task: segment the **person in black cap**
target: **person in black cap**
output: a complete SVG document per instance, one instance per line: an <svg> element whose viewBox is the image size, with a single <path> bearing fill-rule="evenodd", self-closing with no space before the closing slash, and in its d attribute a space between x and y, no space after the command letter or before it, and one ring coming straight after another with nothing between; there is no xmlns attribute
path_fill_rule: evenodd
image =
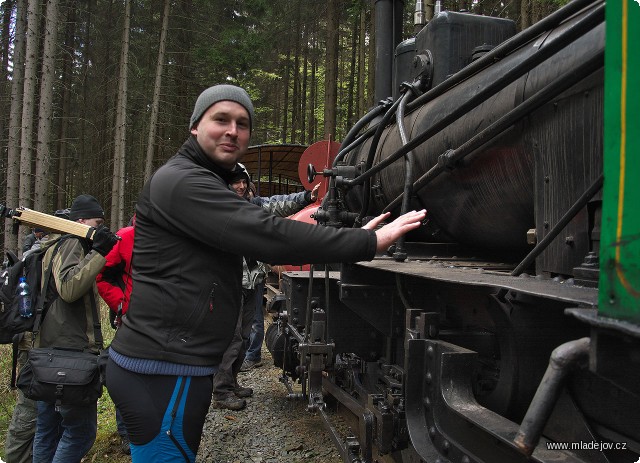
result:
<svg viewBox="0 0 640 463"><path fill-rule="evenodd" d="M233 339L225 351L213 380L213 408L224 408L234 410L243 409L246 405L245 399L253 395L253 389L249 387L243 387L238 382L238 375L244 360L252 331L252 327L256 310L256 293L262 290L260 286L266 275L266 265L251 258L243 258L242 295L242 307ZM237 163L239 170L231 179L230 188L243 198L261 207L266 211L279 217L287 217L301 210L308 205L316 201L320 183L312 189L286 195L274 195L270 197L257 197L249 193L248 187L251 183L249 174L243 164Z"/></svg>
<svg viewBox="0 0 640 463"><path fill-rule="evenodd" d="M24 463L33 461L33 441L35 433L37 414L37 405L35 401L26 397L21 390L16 389L17 397L11 420L8 426L5 442L5 460L9 463ZM19 335L17 345L17 372L28 362L28 353L32 345L32 332L26 332ZM35 228L33 233L26 238L34 235L35 240L28 250L26 240L22 258L26 259L29 254L35 252L47 243L44 242L51 236L59 237L59 235L51 234L40 228ZM54 216L69 219L69 208L62 210L55 210ZM43 234L38 240L37 236L38 232Z"/></svg>
<svg viewBox="0 0 640 463"><path fill-rule="evenodd" d="M38 228L34 228L32 232L25 237L23 244L22 252L24 253L30 250L36 242L40 241L43 237L47 235L47 233L44 229Z"/></svg>
<svg viewBox="0 0 640 463"><path fill-rule="evenodd" d="M48 240L44 246L57 242L56 246L50 245L43 259L43 269L53 262L52 283L59 295L48 309L35 340L35 347L55 347L97 352L102 346L98 336L99 320L93 320L93 313L99 313L96 277L106 262L105 256L117 242L117 238L104 224L104 211L96 199L89 195L79 195L73 202L69 212L70 219L96 228L92 241L68 235L59 240ZM64 462L80 461L94 444L97 428L97 401L89 405L62 405L57 408L54 404L38 401L36 431L33 444L33 463L57 461Z"/></svg>
<svg viewBox="0 0 640 463"><path fill-rule="evenodd" d="M197 99L189 124L190 136L174 156L158 169L144 187L136 204L136 227L133 257L133 285L128 312L111 345L107 373L108 392L123 416L131 443L133 463L163 461L195 461L204 423L212 398L212 378L234 334L241 305L242 255L264 262L287 262L293 264L347 262L373 259L377 250L387 249L399 236L418 227L425 216L425 211L408 213L378 230L321 227L276 217L242 198L228 187L238 168L237 164L247 150L254 121L254 110L250 97L244 89L231 85L217 85L204 90Z"/></svg>

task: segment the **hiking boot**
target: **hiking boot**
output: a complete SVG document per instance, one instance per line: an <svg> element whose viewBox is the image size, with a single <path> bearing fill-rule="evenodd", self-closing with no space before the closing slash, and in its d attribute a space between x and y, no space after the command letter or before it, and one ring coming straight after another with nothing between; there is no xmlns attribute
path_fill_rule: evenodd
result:
<svg viewBox="0 0 640 463"><path fill-rule="evenodd" d="M241 410L246 407L246 402L244 399L240 398L231 395L224 398L218 399L214 399L212 402L212 407L218 409Z"/></svg>
<svg viewBox="0 0 640 463"><path fill-rule="evenodd" d="M234 390L234 394L239 398L247 398L252 396L253 394L253 389L248 387L243 387L238 385Z"/></svg>
<svg viewBox="0 0 640 463"><path fill-rule="evenodd" d="M121 436L121 448L122 452L126 455L130 455L131 454L130 443L128 436Z"/></svg>
<svg viewBox="0 0 640 463"><path fill-rule="evenodd" d="M244 359L244 360L241 366L240 371L243 372L250 371L251 369L259 367L263 365L263 362L260 360L254 360Z"/></svg>

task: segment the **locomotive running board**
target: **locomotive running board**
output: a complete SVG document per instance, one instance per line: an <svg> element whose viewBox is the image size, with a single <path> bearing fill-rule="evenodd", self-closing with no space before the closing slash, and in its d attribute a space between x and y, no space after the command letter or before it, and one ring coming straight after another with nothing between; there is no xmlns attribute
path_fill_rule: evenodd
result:
<svg viewBox="0 0 640 463"><path fill-rule="evenodd" d="M406 420L411 441L416 451L423 460L429 462L437 461L433 455L456 462L475 463L514 463L531 462L542 463L549 462L578 463L583 461L571 453L547 450L547 440L542 439L529 459L514 445L513 440L518 431L519 425L479 405L472 392L471 379L477 353L442 341L426 339L414 339L408 341L406 362L412 366L406 370Z"/></svg>

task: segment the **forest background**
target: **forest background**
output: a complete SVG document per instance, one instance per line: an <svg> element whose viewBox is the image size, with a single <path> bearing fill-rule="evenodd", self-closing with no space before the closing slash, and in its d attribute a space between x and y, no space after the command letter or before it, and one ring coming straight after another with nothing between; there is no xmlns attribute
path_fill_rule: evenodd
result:
<svg viewBox="0 0 640 463"><path fill-rule="evenodd" d="M138 193L152 172L174 154L188 135L188 120L198 93L216 83L232 83L248 90L257 110L251 144L285 143L308 144L324 139L340 140L358 118L374 105L374 0L4 0L0 8L0 203L11 207L22 206L49 213L67 207L77 194L92 193L105 208L107 222L113 231L124 225L132 214ZM567 0L442 0L441 9L461 10L513 19L521 30L564 4ZM19 237L11 233L11 223L6 221L0 247L15 250L28 230L23 226ZM403 38L412 37L415 0L405 1ZM425 1L429 19L435 2Z"/></svg>

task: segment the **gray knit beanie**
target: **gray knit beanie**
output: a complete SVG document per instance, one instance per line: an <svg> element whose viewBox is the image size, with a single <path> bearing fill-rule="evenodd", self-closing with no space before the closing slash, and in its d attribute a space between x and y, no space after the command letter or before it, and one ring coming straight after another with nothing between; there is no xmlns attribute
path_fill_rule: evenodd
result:
<svg viewBox="0 0 640 463"><path fill-rule="evenodd" d="M193 113L190 120L190 130L200 120L203 114L207 111L209 107L218 102L227 100L235 102L243 106L248 111L250 122L250 130L252 129L254 113L253 105L247 92L243 89L234 85L223 84L210 87L202 92L199 96L195 104Z"/></svg>

